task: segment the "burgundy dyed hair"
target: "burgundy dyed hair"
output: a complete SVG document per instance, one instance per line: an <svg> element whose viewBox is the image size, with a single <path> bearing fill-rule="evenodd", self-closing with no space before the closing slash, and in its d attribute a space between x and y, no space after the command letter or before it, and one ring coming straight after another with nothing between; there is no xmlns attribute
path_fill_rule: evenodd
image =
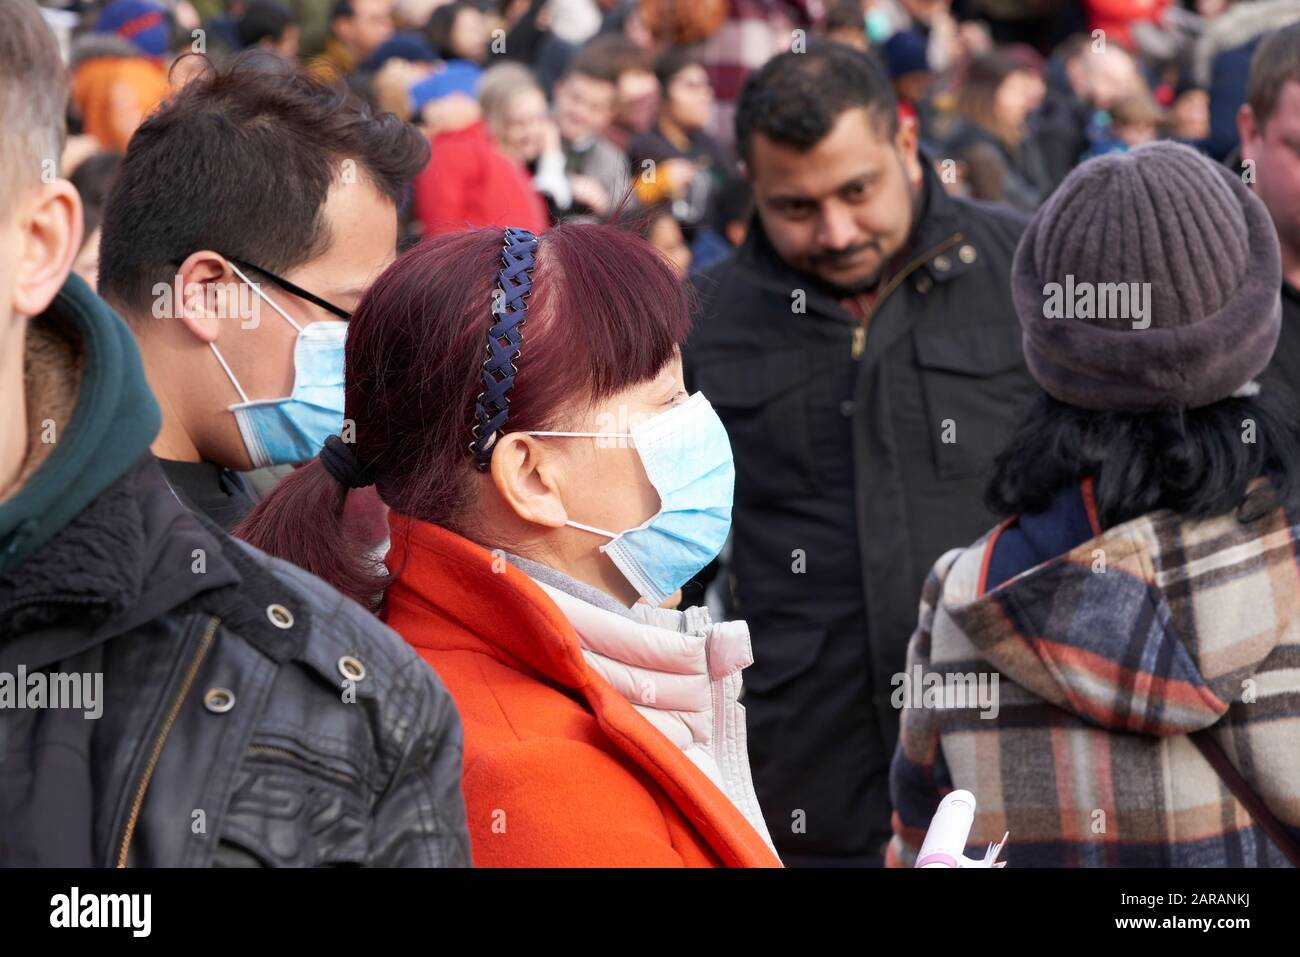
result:
<svg viewBox="0 0 1300 957"><path fill-rule="evenodd" d="M370 287L351 320L346 349L346 418L355 424L356 459L374 475L380 499L397 511L477 540L472 521L479 487L487 480L475 467L469 446L504 235L503 229L487 228L429 239L403 255ZM564 417L656 376L673 357L691 327L688 293L658 252L632 233L611 225L556 225L540 236L506 431L561 429ZM317 460L285 477L237 528L235 534L264 551L299 565L365 605L383 591L382 570L364 559L362 546L348 535L342 519L346 491Z"/></svg>

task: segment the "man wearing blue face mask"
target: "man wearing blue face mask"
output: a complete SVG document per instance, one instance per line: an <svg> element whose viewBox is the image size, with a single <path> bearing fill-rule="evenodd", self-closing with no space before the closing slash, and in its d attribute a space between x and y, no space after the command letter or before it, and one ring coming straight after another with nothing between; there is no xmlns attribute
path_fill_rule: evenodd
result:
<svg viewBox="0 0 1300 957"><path fill-rule="evenodd" d="M373 117L362 103L288 69L243 66L212 70L189 85L137 131L106 204L101 245L100 292L129 322L140 348L148 380L163 409L163 426L152 447L178 497L228 530L236 524L258 500L245 470L297 464L314 456L327 436L343 430L343 349L348 319L366 286L396 255L398 207L406 185L427 159L427 144L417 131L391 116Z"/></svg>
<svg viewBox="0 0 1300 957"><path fill-rule="evenodd" d="M328 436L343 429L343 392L344 346L350 314L283 279L273 277L277 284L304 299L340 316L341 321L320 321L303 326L282 308L232 261L229 267L253 292L297 332L293 354L293 392L287 396L263 400L251 400L213 341L209 346L239 395L240 402L229 407L236 420L244 446L255 469L308 460Z"/></svg>

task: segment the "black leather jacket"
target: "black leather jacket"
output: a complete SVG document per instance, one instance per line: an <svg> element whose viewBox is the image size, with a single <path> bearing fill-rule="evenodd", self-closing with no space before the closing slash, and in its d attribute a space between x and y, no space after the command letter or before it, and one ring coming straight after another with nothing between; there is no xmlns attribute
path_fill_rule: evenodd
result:
<svg viewBox="0 0 1300 957"><path fill-rule="evenodd" d="M462 731L452 700L435 674L399 637L360 607L308 574L235 541L179 504L151 456L143 459L18 568L0 578L0 670L102 672L102 716L92 721L72 710L0 710L0 804L0 863L129 866L385 865L468 866L470 857L460 785Z"/></svg>

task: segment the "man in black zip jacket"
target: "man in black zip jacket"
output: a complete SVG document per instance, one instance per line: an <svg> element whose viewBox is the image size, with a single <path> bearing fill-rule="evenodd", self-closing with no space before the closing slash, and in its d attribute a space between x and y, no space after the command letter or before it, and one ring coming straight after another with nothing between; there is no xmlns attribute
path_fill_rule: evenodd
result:
<svg viewBox="0 0 1300 957"><path fill-rule="evenodd" d="M70 271L82 232L80 200L68 181L56 178L67 86L56 44L31 0L0 3L0 866L469 865L469 847L460 788L461 728L452 700L433 672L389 628L315 578L235 541L180 503L148 450L161 422L132 335L120 318Z"/></svg>
<svg viewBox="0 0 1300 957"><path fill-rule="evenodd" d="M685 354L688 380L711 400L728 427L737 467L730 581L736 614L749 622L756 658L745 679L751 761L759 800L783 861L792 865L879 865L890 830L889 764L897 738L898 713L891 699L915 622L923 578L943 551L971 543L994 523L982 503L986 469L1037 389L1025 370L1009 286L1010 261L1026 220L1011 210L948 197L930 160L918 153L915 125L898 120L888 78L871 55L833 44L778 56L750 78L738 103L736 140L755 194L756 214L743 247L694 280L703 307Z"/></svg>

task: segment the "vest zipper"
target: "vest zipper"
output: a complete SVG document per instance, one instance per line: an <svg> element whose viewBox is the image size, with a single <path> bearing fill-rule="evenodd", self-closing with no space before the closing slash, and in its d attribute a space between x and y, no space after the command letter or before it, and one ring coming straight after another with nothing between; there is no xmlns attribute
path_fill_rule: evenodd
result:
<svg viewBox="0 0 1300 957"><path fill-rule="evenodd" d="M860 359L865 347L868 325L885 300L901 283L908 275L921 265L962 240L962 234L958 232L918 256L892 277L881 290L874 302L854 328L852 337L851 356L854 360Z"/></svg>
<svg viewBox="0 0 1300 957"><path fill-rule="evenodd" d="M196 651L188 666L162 726L150 750L147 762L136 789L130 812L119 843L119 850L116 863L116 868L125 868L131 843L146 793L167 738L182 705L192 687L198 671L213 641L220 619L214 616L210 619Z"/></svg>

